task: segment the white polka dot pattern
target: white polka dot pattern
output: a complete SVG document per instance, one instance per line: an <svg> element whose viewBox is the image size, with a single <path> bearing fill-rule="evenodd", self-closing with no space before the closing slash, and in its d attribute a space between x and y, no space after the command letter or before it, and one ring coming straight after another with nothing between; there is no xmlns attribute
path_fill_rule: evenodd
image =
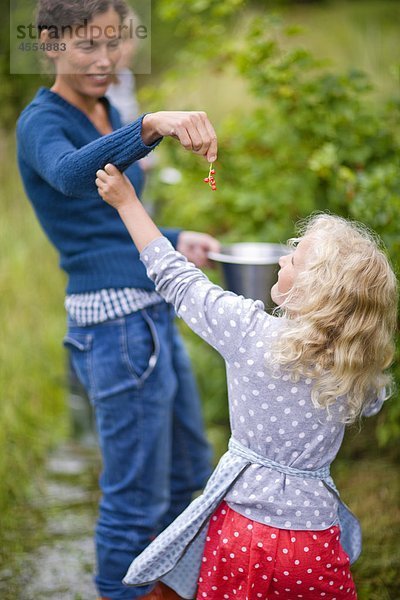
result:
<svg viewBox="0 0 400 600"><path fill-rule="evenodd" d="M251 471L255 461L263 468L292 473L290 468L275 463L258 455L231 438L228 451L221 459L210 479L202 495L192 502L188 508L165 530L133 561L124 579L125 585L136 585L154 582L161 579L175 590L181 597L190 599L194 597L206 538L205 534L208 521L228 490L240 476L241 472ZM340 526L342 531L341 544L353 563L361 553L361 531L357 520L344 504L339 502ZM336 489L328 474L329 470L325 468L315 472L299 471L299 475L308 479L325 477L324 482L336 494Z"/></svg>
<svg viewBox="0 0 400 600"><path fill-rule="evenodd" d="M316 471L332 462L340 447L344 432L345 399L341 398L327 411L315 407L311 398L312 382L309 378L293 382L289 374L272 369L269 364L271 344L275 343L286 323L284 319L273 317L265 313L262 302L243 298L214 285L204 274L175 250L166 238L159 238L147 246L141 257L158 291L165 300L173 304L178 315L201 337L218 351L226 360L232 436L253 453L295 470L291 472L278 472L261 464L255 464L243 471L225 491L225 499L234 510L255 521L283 529L323 530L337 523L342 506L330 488L317 479L303 477L298 471Z"/></svg>

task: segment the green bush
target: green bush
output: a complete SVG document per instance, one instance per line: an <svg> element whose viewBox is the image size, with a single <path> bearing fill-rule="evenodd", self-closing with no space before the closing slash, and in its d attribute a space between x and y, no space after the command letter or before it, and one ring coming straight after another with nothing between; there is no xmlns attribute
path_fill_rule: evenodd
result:
<svg viewBox="0 0 400 600"><path fill-rule="evenodd" d="M309 52L285 43L286 38L296 32L282 27L278 21L257 17L249 24L246 38L232 44L228 37L204 55L210 68L223 64L225 69L234 69L248 84L252 104L226 117L218 130L220 152L216 176L219 190L213 194L202 182L206 168L197 158L182 153L174 144L165 145L173 160L182 166L182 182L178 185L158 189L158 210L163 222L208 231L226 241L256 240L282 242L293 234L295 221L317 210L326 210L362 221L373 228L383 238L396 269L398 260L400 239L399 102L375 103L369 98L373 86L366 75L356 70L339 74ZM377 437L382 445L394 443L400 431L400 411L398 402L394 399L387 404L378 422ZM206 398L215 395L209 392L209 382L205 379L203 393ZM219 382L222 398L224 382L222 374ZM185 48L185 61L190 53L190 47ZM193 46L199 60L197 41ZM400 369L396 367L396 378L400 379ZM177 56L177 69L182 66ZM196 27L201 28L201 22L196 21Z"/></svg>
<svg viewBox="0 0 400 600"><path fill-rule="evenodd" d="M64 405L65 397L65 357L61 342L65 326L65 316L62 309L64 281L57 265L56 253L49 246L25 197L15 162L8 159L15 154L15 144L9 138L3 139L4 146L0 143L0 205L1 209L0 232L0 311L3 316L0 343L0 407L1 417L0 440L0 509L2 516L2 526L0 534L0 547L3 548L2 537L17 520L21 520L19 512L30 493L32 484L37 483L36 477L45 459L50 446L56 443L66 433L67 423ZM0 550L0 563L4 556Z"/></svg>

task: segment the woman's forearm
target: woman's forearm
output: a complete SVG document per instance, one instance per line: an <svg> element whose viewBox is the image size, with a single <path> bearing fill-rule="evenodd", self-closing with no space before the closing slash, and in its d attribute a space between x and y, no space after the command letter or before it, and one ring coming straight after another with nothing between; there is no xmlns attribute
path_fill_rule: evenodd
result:
<svg viewBox="0 0 400 600"><path fill-rule="evenodd" d="M94 174L106 164L112 161L122 172L134 162L147 154L154 147L146 145L142 138L142 118L138 119L131 124L121 128L105 136L100 137L80 148L76 148L64 132L58 116L54 111L44 115L33 116L18 123L17 136L20 156L37 173L54 188L67 196L81 196L91 193L95 190L94 181Z"/></svg>

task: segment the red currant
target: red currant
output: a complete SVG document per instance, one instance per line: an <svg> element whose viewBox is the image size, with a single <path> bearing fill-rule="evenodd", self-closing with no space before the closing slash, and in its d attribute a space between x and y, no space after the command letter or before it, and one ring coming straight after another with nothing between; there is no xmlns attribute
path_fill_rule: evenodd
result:
<svg viewBox="0 0 400 600"><path fill-rule="evenodd" d="M214 192L217 188L214 176L215 172L215 169L213 169L212 164L212 162L210 165L208 177L204 178L204 182L208 184Z"/></svg>

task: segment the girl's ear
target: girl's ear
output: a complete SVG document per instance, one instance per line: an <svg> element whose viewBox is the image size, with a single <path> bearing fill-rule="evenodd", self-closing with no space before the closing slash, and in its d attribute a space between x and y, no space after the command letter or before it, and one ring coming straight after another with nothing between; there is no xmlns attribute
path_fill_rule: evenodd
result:
<svg viewBox="0 0 400 600"><path fill-rule="evenodd" d="M50 37L48 29L42 29L40 33L40 42L46 45L45 47L46 47L45 53L46 55L49 59L54 61L58 59L59 54L60 50L54 50L53 47L56 41L59 41L52 38ZM46 49L48 44L51 49Z"/></svg>

